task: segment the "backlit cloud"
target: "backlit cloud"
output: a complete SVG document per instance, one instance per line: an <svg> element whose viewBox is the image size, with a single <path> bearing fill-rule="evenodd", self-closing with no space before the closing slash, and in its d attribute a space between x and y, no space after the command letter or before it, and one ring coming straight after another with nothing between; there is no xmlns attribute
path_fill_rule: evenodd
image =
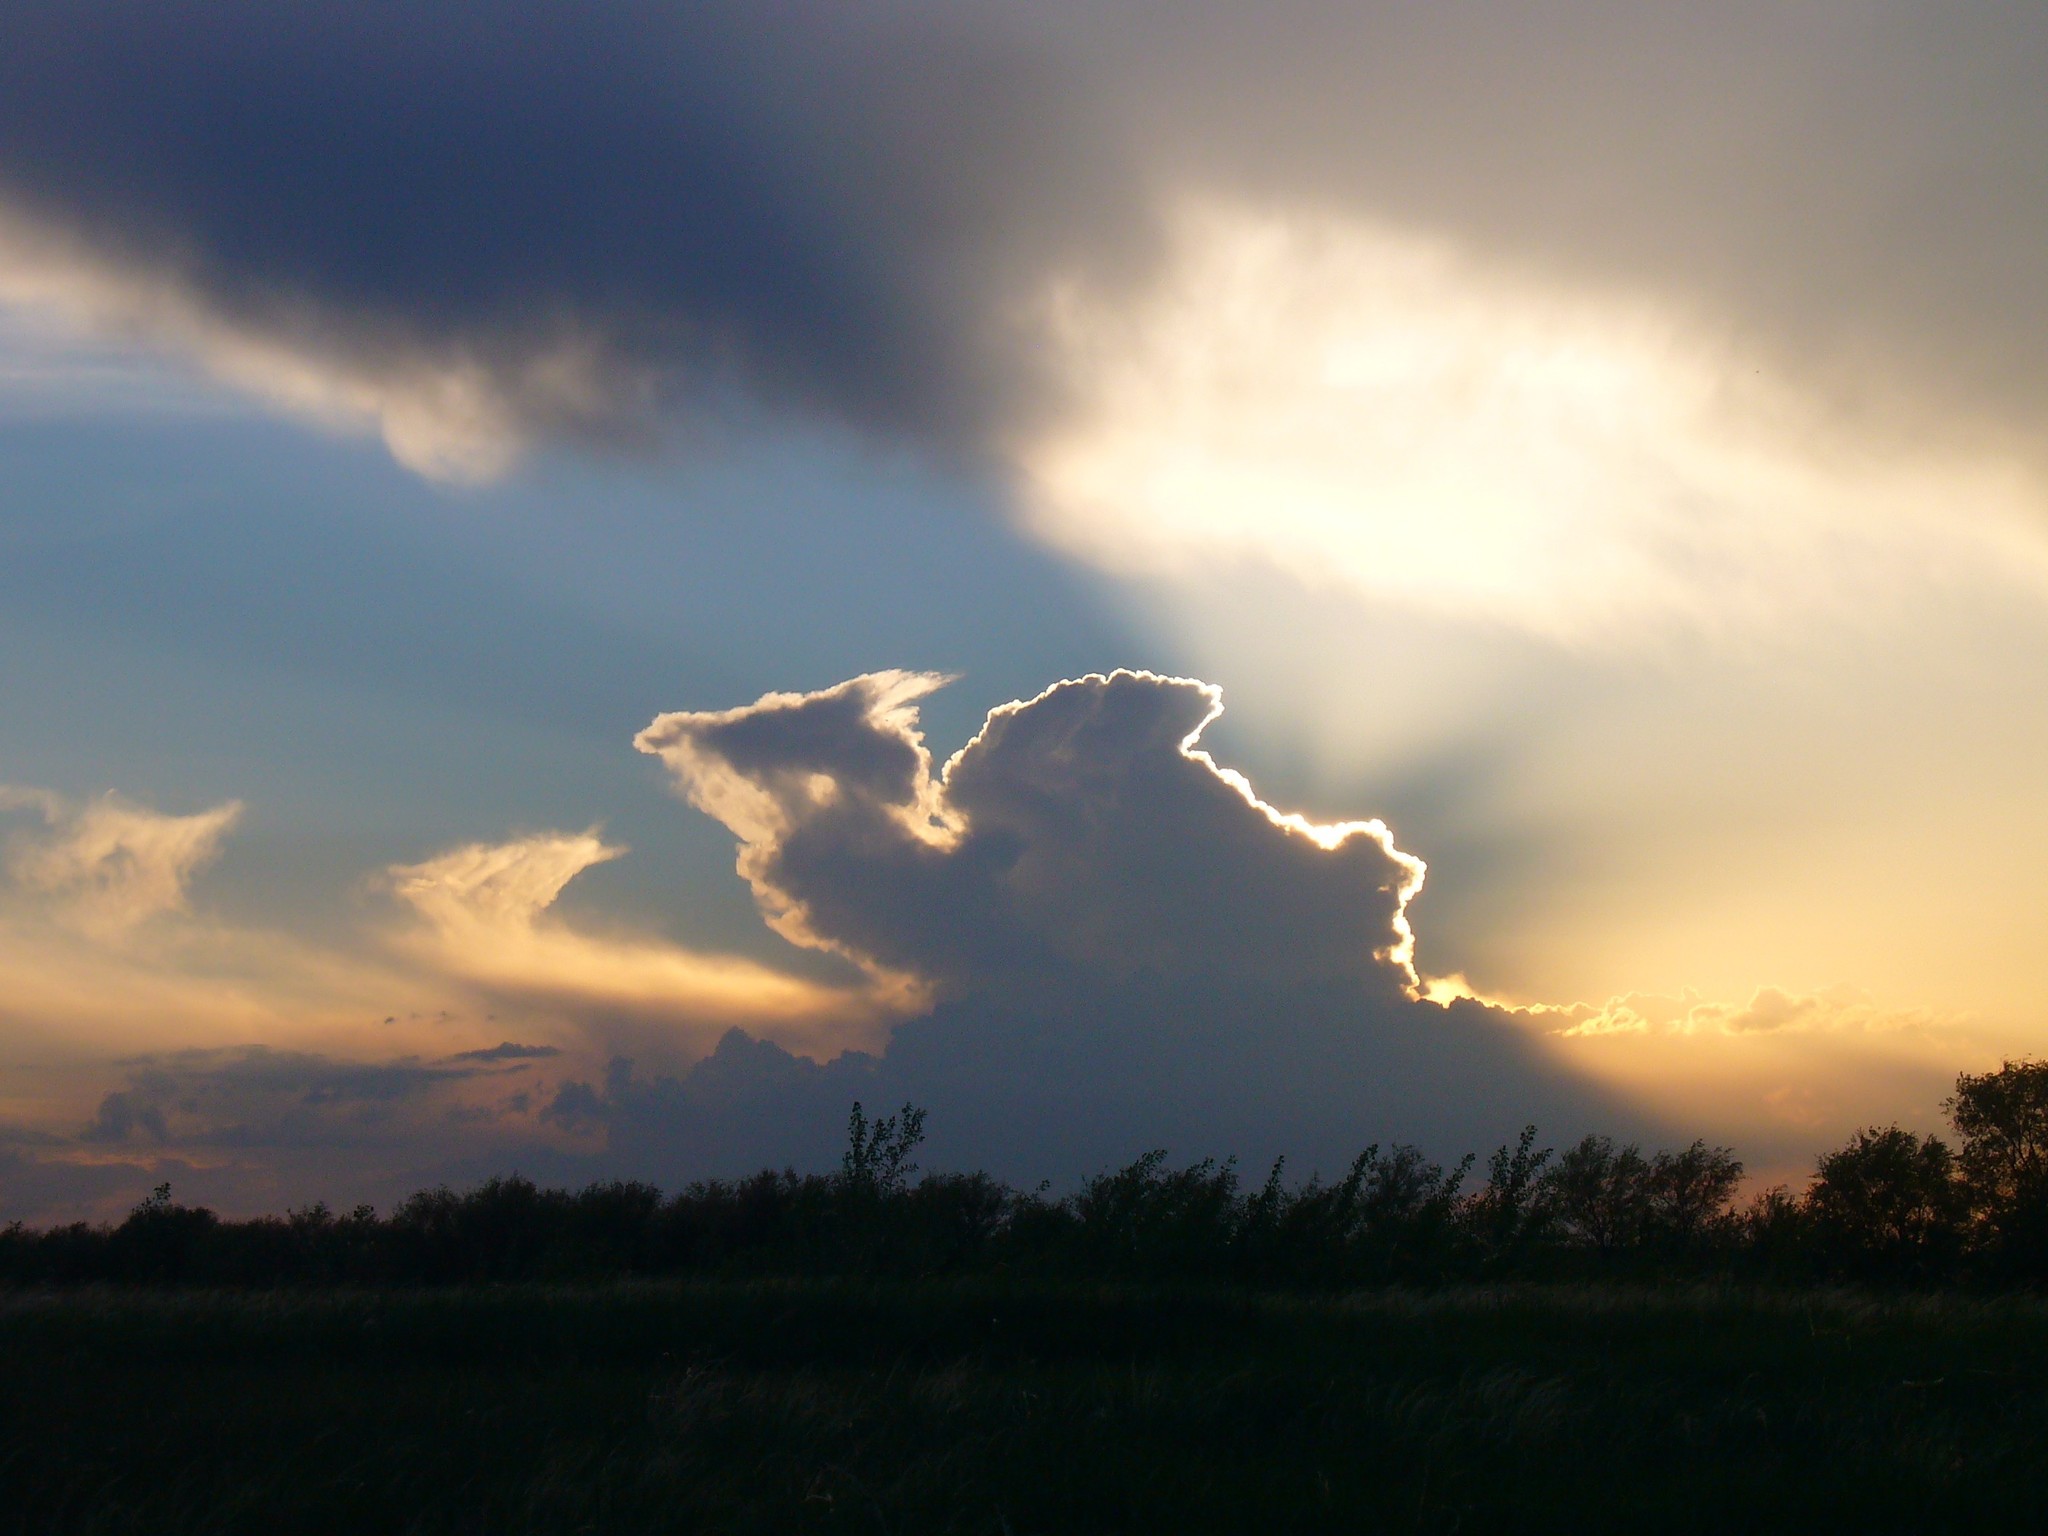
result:
<svg viewBox="0 0 2048 1536"><path fill-rule="evenodd" d="M838 949L880 971L904 971L956 990L1005 978L1046 974L1347 980L1394 992L1412 985L1412 938L1403 912L1425 872L1377 820L1321 825L1276 810L1194 745L1222 709L1219 689L1193 680L1122 671L1061 683L1035 698L1002 707L937 776L916 724L915 701L945 680L931 674L877 673L810 695L775 694L739 711L664 714L637 737L639 749L661 756L691 800L741 837L740 869L776 929L799 943Z"/></svg>
<svg viewBox="0 0 2048 1536"><path fill-rule="evenodd" d="M1068 681L992 712L979 734L937 770L917 728L916 701L944 680L931 674L874 673L814 694L773 694L746 708L659 716L637 740L670 767L681 791L739 835L740 867L767 918L785 937L928 983L938 1006L897 1026L886 1051L807 1071L777 1053L728 1047L668 1087L622 1076L602 1095L572 1096L563 1109L606 1120L616 1145L661 1165L750 1152L772 1133L801 1138L822 1097L910 1098L931 1107L952 1155L1015 1171L1075 1172L1154 1143L1333 1162L1348 1144L1396 1134L1440 1145L1512 1132L1530 1112L1576 1124L1599 1116L1601 1097L1547 1062L1529 1030L1479 1003L1421 1001L1406 910L1424 871L1379 821L1320 823L1275 809L1195 745L1222 708L1218 689L1193 680L1123 671Z"/></svg>
<svg viewBox="0 0 2048 1536"><path fill-rule="evenodd" d="M0 380L24 513L4 535L19 756L82 781L160 781L157 761L248 763L247 786L302 785L245 846L226 789L177 813L16 793L0 851L0 1056L24 1073L91 1068L106 1080L0 1080L0 1119L94 1156L177 1156L198 1125L115 1062L255 1044L341 1063L559 1061L561 1116L644 1148L734 1157L847 1091L912 1094L1031 1173L1033 1145L1111 1157L1110 1133L1320 1155L1366 1134L1482 1142L1524 1115L1622 1131L1616 1100L1719 1115L1905 1113L1960 1049L1949 1007L2038 1033L2048 671L2048 308L2037 301L2048 230L2048 12L1968 0L1692 6L1673 0L986 0L613 0L422 7L397 0L41 0L0 9ZM1117 647L1229 685L1234 775L1201 751L1215 690L1166 677L1083 678L1003 709L950 765L918 739L922 671L658 720L642 741L739 844L739 870L787 954L706 889L705 867L585 874L622 851L579 825L646 806L579 803L565 832L449 831L449 805L549 806L589 732L672 660L698 702L718 677L846 676L854 645L1037 682ZM458 516L358 458L212 413L238 400L376 440L424 476L479 484L545 461ZM1432 963L1507 999L1613 998L1584 1008L1507 1008L1430 982ZM567 461L669 442L715 463ZM924 539L926 515L1011 520Z"/></svg>
<svg viewBox="0 0 2048 1536"><path fill-rule="evenodd" d="M352 1171L381 1192L514 1160L565 1178L618 1174L673 1181L789 1160L830 1163L847 1102L915 1102L932 1111L934 1159L1020 1178L1075 1178L1158 1145L1331 1169L1369 1141L1413 1140L1446 1156L1499 1144L1532 1118L1559 1139L1593 1130L1652 1137L1712 1110L1712 1124L1766 1157L1793 1157L1878 1104L1909 1114L1982 1043L1947 1019L1886 1009L1858 991L1761 988L1734 1005L1692 994L1626 994L1599 1006L1499 1003L1421 971L1408 912L1425 872L1381 821L1319 821L1276 808L1199 745L1223 707L1215 685L1142 671L1088 675L1002 707L942 766L924 744L918 708L944 677L896 670L727 710L662 714L637 739L690 799L735 833L740 872L776 932L842 967L838 983L562 913L559 898L577 875L627 853L592 829L465 845L381 876L407 917L351 950L185 911L190 877L229 829L232 806L191 818L10 791L29 825L0 934L11 1046L53 1041L41 1095L3 1102L19 1187L50 1203L153 1182L167 1169L239 1208L342 1177L320 1149L354 1147ZM81 892L123 919L73 922ZM616 1052L632 1040L656 1049L647 1071Z"/></svg>

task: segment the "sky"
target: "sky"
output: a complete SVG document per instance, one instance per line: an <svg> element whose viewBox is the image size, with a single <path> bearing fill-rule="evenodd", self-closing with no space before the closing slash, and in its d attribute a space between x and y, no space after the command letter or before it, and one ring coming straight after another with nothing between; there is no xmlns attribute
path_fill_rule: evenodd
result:
<svg viewBox="0 0 2048 1536"><path fill-rule="evenodd" d="M2048 321L2037 254L2048 244L2048 15L1969 4L1149 3L403 5L53 1L0 14L0 1221L116 1216L155 1185L235 1213L374 1201L503 1172L661 1182L835 1162L851 1102L929 1108L927 1163L1068 1183L1155 1148L1330 1172L1372 1141L1481 1155L1519 1131L1730 1145L1759 1179L1793 1179L1859 1124L1937 1126L1955 1076L2047 1049Z"/></svg>

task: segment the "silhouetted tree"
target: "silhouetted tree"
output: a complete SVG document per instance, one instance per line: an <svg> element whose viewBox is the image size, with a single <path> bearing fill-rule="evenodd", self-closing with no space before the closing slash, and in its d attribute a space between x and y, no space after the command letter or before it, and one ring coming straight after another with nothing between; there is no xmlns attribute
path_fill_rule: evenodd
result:
<svg viewBox="0 0 2048 1536"><path fill-rule="evenodd" d="M1722 1235L1729 1229L1731 1203L1744 1169L1729 1147L1713 1147L1697 1139L1681 1151L1661 1151L1652 1158L1645 1175L1649 1211L1647 1240L1660 1246L1691 1249Z"/></svg>
<svg viewBox="0 0 2048 1536"><path fill-rule="evenodd" d="M1543 1177L1545 1190L1558 1231L1567 1241L1606 1254L1640 1245L1652 1219L1648 1164L1635 1144L1617 1147L1610 1137L1591 1135L1564 1151Z"/></svg>
<svg viewBox="0 0 2048 1536"><path fill-rule="evenodd" d="M1217 1271L1232 1262L1241 1216L1234 1160L1204 1160L1179 1170L1167 1168L1165 1150L1155 1148L1122 1169L1089 1179L1070 1202L1077 1225L1076 1238L1088 1263L1114 1272L1166 1276Z"/></svg>
<svg viewBox="0 0 2048 1536"><path fill-rule="evenodd" d="M1950 1147L1935 1136L1921 1138L1896 1126L1859 1129L1847 1145L1821 1158L1805 1203L1825 1258L1847 1272L1898 1278L1930 1278L1951 1269L1961 1248L1967 1205Z"/></svg>
<svg viewBox="0 0 2048 1536"><path fill-rule="evenodd" d="M1968 1197L1977 1238L1991 1260L2006 1270L2036 1280L2048 1278L2048 1062L2007 1061L1996 1072L1959 1075L1955 1093L1943 1104L1961 1142L1957 1163Z"/></svg>
<svg viewBox="0 0 2048 1536"><path fill-rule="evenodd" d="M1481 1275L1702 1275L1735 1270L1790 1280L1821 1274L1930 1281L1962 1273L1960 1262L1981 1251L1995 1272L2031 1282L2048 1272L2048 1064L2008 1062L1997 1072L1962 1076L1948 1105L1963 1151L1896 1127L1866 1128L1822 1159L1804 1196L1776 1187L1731 1210L1742 1167L1729 1150L1702 1142L1653 1154L1594 1135L1557 1154L1536 1147L1534 1126L1489 1158L1484 1185L1466 1194L1472 1156L1446 1170L1412 1147L1367 1147L1339 1181L1288 1185L1282 1159L1254 1191L1241 1188L1233 1159L1171 1167L1163 1150L1091 1179L1067 1198L1020 1192L982 1173L915 1176L925 1116L914 1104L874 1122L854 1103L841 1168L831 1175L768 1170L736 1181L700 1181L669 1197L650 1185L615 1180L574 1191L541 1188L518 1176L416 1193L381 1219L366 1205L340 1217L323 1204L238 1222L177 1205L162 1184L119 1224L0 1228L0 1281L18 1284L121 1282L146 1285L439 1284L650 1274L813 1275L996 1272L1093 1277L1195 1278L1287 1285L1432 1284Z"/></svg>

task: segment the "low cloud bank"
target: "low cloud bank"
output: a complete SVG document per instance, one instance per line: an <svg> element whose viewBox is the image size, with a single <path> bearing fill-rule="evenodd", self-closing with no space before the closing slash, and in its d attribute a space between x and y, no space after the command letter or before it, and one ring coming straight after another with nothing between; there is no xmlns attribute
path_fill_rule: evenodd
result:
<svg viewBox="0 0 2048 1536"><path fill-rule="evenodd" d="M140 1058L128 1064L129 1086L105 1095L79 1141L111 1145L150 1142L195 1147L341 1146L388 1141L395 1131L417 1130L422 1117L477 1124L523 1108L516 1091L462 1104L448 1095L459 1084L484 1084L518 1075L526 1063L498 1064L490 1051L435 1062L411 1058L376 1063L335 1059L315 1053L252 1046L225 1050L187 1050Z"/></svg>
<svg viewBox="0 0 2048 1536"><path fill-rule="evenodd" d="M170 1182L183 1200L251 1214L327 1199L333 1203L386 1202L447 1178L463 1183L515 1164L569 1178L571 1164L554 1154L551 1124L541 1116L559 1088L549 1072L555 1048L507 1043L443 1057L370 1060L258 1045L155 1052L118 1063L123 1086L103 1093L85 1123L63 1133L0 1129L0 1221L73 1219L81 1214L116 1215L158 1182Z"/></svg>

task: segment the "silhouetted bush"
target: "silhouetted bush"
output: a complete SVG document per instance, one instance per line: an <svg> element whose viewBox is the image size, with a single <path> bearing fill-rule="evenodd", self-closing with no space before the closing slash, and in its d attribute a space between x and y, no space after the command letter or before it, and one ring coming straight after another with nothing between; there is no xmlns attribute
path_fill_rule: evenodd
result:
<svg viewBox="0 0 2048 1536"><path fill-rule="evenodd" d="M178 1283L207 1278L208 1261L219 1246L217 1217L209 1209L180 1207L170 1200L170 1185L159 1184L111 1234L106 1247L110 1278L139 1283Z"/></svg>
<svg viewBox="0 0 2048 1536"><path fill-rule="evenodd" d="M1554 1216L1550 1182L1544 1178L1545 1167L1555 1153L1550 1149L1535 1150L1536 1126L1526 1126L1513 1150L1503 1146L1489 1158L1487 1183L1475 1194L1465 1213L1468 1226L1479 1245L1484 1263L1495 1272L1511 1268L1546 1239Z"/></svg>
<svg viewBox="0 0 2048 1536"><path fill-rule="evenodd" d="M1739 1270L1747 1276L1784 1282L1810 1278L1815 1271L1816 1255L1812 1221L1806 1204L1783 1185L1774 1185L1757 1192L1744 1208L1728 1217L1728 1237Z"/></svg>

